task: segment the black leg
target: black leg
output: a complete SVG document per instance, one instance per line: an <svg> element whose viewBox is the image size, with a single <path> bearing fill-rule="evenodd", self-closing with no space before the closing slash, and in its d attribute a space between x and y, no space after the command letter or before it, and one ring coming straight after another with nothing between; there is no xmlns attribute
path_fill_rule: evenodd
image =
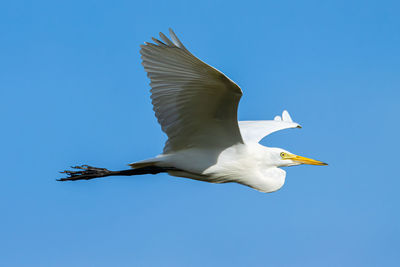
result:
<svg viewBox="0 0 400 267"><path fill-rule="evenodd" d="M59 173L64 173L68 176L64 178L57 179L57 181L68 181L87 180L104 177L111 176L127 176L147 174L156 174L164 172L168 172L170 170L177 170L174 168L165 167L149 166L135 169L131 169L118 171L111 171L105 168L100 168L94 167L87 165L83 165L77 166L70 167L76 170L66 170Z"/></svg>

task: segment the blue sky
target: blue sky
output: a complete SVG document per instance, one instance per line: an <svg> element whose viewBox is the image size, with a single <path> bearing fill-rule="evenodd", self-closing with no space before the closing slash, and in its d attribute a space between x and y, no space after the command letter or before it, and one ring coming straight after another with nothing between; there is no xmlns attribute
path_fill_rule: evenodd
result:
<svg viewBox="0 0 400 267"><path fill-rule="evenodd" d="M1 139L0 250L0 266L396 266L400 259L400 233L398 155L400 67L400 22L398 1L165 1L8 1L0 4L0 103ZM127 163L154 156L161 152L166 138L155 119L150 102L148 80L140 63L139 45L169 28L173 28L182 41L195 55L225 73L242 87L244 94L239 109L240 120L271 119L285 108L304 129L278 132L265 139L262 143L328 162L328 167L303 166L288 168L285 186L278 192L267 195L237 184L216 185L161 175L154 176L125 177L70 183L55 182L59 171L71 165L84 164L122 170Z"/></svg>

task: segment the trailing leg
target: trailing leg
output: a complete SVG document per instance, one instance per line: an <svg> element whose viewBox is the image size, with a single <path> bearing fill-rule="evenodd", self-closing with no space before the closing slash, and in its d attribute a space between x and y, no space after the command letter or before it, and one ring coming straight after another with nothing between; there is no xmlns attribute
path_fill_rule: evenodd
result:
<svg viewBox="0 0 400 267"><path fill-rule="evenodd" d="M127 176L147 174L156 174L164 172L167 172L171 170L176 170L175 168L152 166L148 166L140 168L132 169L117 171L111 171L105 168L100 168L94 167L87 165L83 165L77 166L70 167L77 170L66 170L60 173L66 173L68 177L57 179L57 181L69 181L84 180L88 180L97 178L101 178L109 176Z"/></svg>

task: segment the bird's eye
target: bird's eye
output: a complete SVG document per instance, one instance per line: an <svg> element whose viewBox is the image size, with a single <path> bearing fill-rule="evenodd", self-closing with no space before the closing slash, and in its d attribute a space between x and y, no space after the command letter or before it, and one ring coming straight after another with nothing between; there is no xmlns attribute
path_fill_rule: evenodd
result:
<svg viewBox="0 0 400 267"><path fill-rule="evenodd" d="M284 152L281 152L280 155L282 158L286 155Z"/></svg>

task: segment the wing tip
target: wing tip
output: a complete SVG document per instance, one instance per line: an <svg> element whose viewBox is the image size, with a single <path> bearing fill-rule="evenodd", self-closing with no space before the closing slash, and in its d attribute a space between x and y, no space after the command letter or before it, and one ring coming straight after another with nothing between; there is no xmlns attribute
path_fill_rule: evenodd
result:
<svg viewBox="0 0 400 267"><path fill-rule="evenodd" d="M293 121L288 111L286 110L285 109L282 113L282 116L277 115L277 116L274 117L274 121L290 123L291 123L295 126L290 127L293 128L302 128L302 126L298 123Z"/></svg>
<svg viewBox="0 0 400 267"><path fill-rule="evenodd" d="M187 49L179 39L172 28L170 27L168 28L169 34L169 36L166 36L163 32L159 32L159 39L152 37L151 36L152 42L145 42L145 46L141 46L142 49L148 47L164 47L175 48L179 48L190 54L190 53Z"/></svg>
<svg viewBox="0 0 400 267"><path fill-rule="evenodd" d="M283 121L289 122L293 122L293 121L288 111L286 110L285 109L282 113L282 117Z"/></svg>

